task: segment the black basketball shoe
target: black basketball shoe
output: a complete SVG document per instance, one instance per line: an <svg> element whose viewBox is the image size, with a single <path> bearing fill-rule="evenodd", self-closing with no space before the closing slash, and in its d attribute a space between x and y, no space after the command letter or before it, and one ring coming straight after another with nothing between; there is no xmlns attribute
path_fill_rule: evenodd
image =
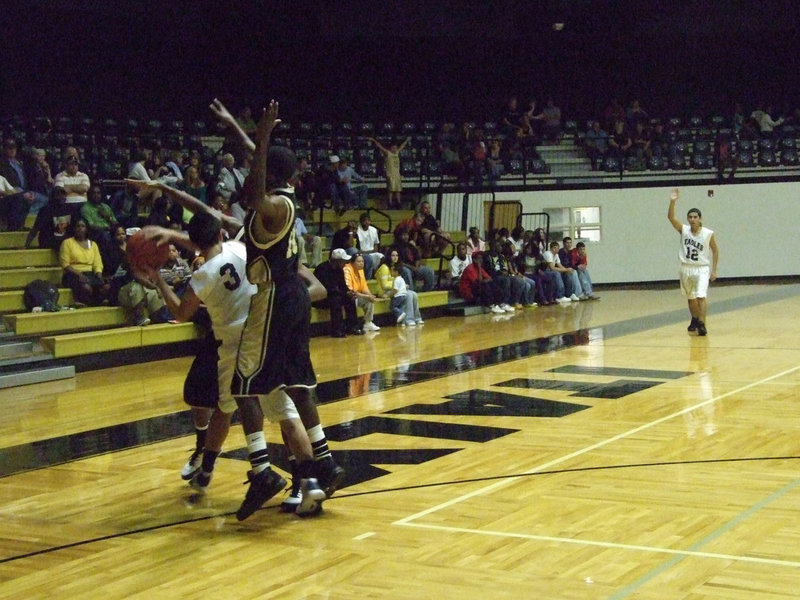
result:
<svg viewBox="0 0 800 600"><path fill-rule="evenodd" d="M236 513L237 520L242 521L250 516L264 504L264 503L286 487L286 480L270 468L268 468L254 475L251 470L248 473L248 482L244 482L250 484L244 500Z"/></svg>

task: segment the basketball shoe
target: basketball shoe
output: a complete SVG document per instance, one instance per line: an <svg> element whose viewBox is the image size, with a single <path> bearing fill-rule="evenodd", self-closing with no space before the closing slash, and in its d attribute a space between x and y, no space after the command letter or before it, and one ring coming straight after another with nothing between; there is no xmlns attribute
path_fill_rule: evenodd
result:
<svg viewBox="0 0 800 600"><path fill-rule="evenodd" d="M287 482L283 478L270 468L268 468L254 475L251 470L248 473L248 480L249 486L245 498L236 513L237 520L242 521L249 517L267 501L280 491L285 488Z"/></svg>
<svg viewBox="0 0 800 600"><path fill-rule="evenodd" d="M341 484L345 474L345 470L336 463L331 455L314 462L316 474L316 478L327 498L331 497Z"/></svg>
<svg viewBox="0 0 800 600"><path fill-rule="evenodd" d="M205 494L208 486L210 482L212 474L207 474L201 471L196 474L189 482L190 487L196 491L201 494Z"/></svg>
<svg viewBox="0 0 800 600"><path fill-rule="evenodd" d="M706 336L707 334L707 330L704 322L698 320L697 325L697 331L699 336Z"/></svg>
<svg viewBox="0 0 800 600"><path fill-rule="evenodd" d="M301 479L296 462L293 460L291 463L292 486L288 496L282 501L280 508L281 512L294 513L301 501Z"/></svg>
<svg viewBox="0 0 800 600"><path fill-rule="evenodd" d="M316 478L307 478L301 480L300 487L300 502L297 506L295 512L298 516L303 517L313 516L320 513L322 509L322 503L327 497L325 493L320 487Z"/></svg>
<svg viewBox="0 0 800 600"><path fill-rule="evenodd" d="M687 331L692 332L696 331L698 327L698 320L696 317L692 317L691 321L688 327L687 326Z"/></svg>
<svg viewBox="0 0 800 600"><path fill-rule="evenodd" d="M190 458L181 470L181 478L186 481L192 480L201 470L203 450L201 449L195 449Z"/></svg>

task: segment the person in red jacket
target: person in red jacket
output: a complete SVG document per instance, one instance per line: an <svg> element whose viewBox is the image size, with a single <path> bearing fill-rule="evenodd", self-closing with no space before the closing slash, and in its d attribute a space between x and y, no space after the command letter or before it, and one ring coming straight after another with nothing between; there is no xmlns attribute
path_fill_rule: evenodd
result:
<svg viewBox="0 0 800 600"><path fill-rule="evenodd" d="M506 312L500 307L502 292L483 267L483 253L477 252L472 255L472 263L464 269L459 284L459 294L468 304L475 304L479 303L494 313L502 313Z"/></svg>

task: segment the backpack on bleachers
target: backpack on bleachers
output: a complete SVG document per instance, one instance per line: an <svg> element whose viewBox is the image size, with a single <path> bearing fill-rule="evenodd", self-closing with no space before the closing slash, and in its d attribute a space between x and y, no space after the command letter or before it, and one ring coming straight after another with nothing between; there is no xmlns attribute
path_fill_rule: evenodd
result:
<svg viewBox="0 0 800 600"><path fill-rule="evenodd" d="M40 311L49 312L56 312L60 310L58 302L59 294L59 290L53 283L38 279L27 284L24 290L23 300L27 310L32 313L37 306Z"/></svg>

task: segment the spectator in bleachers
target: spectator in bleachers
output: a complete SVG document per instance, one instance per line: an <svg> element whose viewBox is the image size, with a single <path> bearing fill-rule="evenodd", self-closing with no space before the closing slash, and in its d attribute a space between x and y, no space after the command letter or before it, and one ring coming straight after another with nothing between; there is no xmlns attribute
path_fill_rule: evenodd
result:
<svg viewBox="0 0 800 600"><path fill-rule="evenodd" d="M368 332L379 331L380 327L373 323L374 307L374 303L379 299L370 291L364 272L364 256L361 254L356 254L343 268L345 281L348 288L352 293L356 306L364 309L364 318L363 331Z"/></svg>
<svg viewBox="0 0 800 600"><path fill-rule="evenodd" d="M563 238L563 246L558 253L559 261L562 267L567 270L562 272L568 296L574 301L576 296L580 300L586 300L587 296L583 290L577 271L576 266L573 262L575 257L572 238L567 236Z"/></svg>
<svg viewBox="0 0 800 600"><path fill-rule="evenodd" d="M608 149L608 135L606 131L602 129L599 120L592 121L591 127L586 133L584 140L584 146L587 156L591 162L592 170L595 171L599 168L598 161L601 165Z"/></svg>
<svg viewBox="0 0 800 600"><path fill-rule="evenodd" d="M565 285L565 280L562 276L562 274L573 270L565 268L561 264L559 254L559 244L556 240L550 243L548 250L542 253L544 259L548 265L548 270L546 274L549 281L556 287L556 302L566 304L572 301L577 301L580 299L570 291L570 297L567 297L567 291Z"/></svg>
<svg viewBox="0 0 800 600"><path fill-rule="evenodd" d="M296 210L295 229L298 246L298 254L300 262L312 269L321 263L321 256L323 241L321 237L311 234L306 227L303 218L304 214L303 209L298 207ZM309 260L306 248L310 249L311 258Z"/></svg>
<svg viewBox="0 0 800 600"><path fill-rule="evenodd" d="M175 203L166 195L161 195L154 200L153 206L146 220L146 224L158 226L166 228L179 229L183 229L183 209L179 204Z"/></svg>
<svg viewBox="0 0 800 600"><path fill-rule="evenodd" d="M714 162L718 181L722 183L724 176L725 169L730 169L728 176L728 181L732 181L739 164L737 155L733 151L731 138L729 134L721 133L717 136L714 148Z"/></svg>
<svg viewBox="0 0 800 600"><path fill-rule="evenodd" d="M627 115L625 110L618 98L612 98L603 113L603 124L605 129L610 131L614 129L615 123L620 120L625 120Z"/></svg>
<svg viewBox="0 0 800 600"><path fill-rule="evenodd" d="M731 116L730 124L734 137L738 136L743 130L745 121L747 120L743 107L740 103L736 102L734 105L733 112Z"/></svg>
<svg viewBox="0 0 800 600"><path fill-rule="evenodd" d="M307 158L299 158L297 174L294 182L295 196L297 200L306 210L311 211L316 207L317 179L316 175L310 167Z"/></svg>
<svg viewBox="0 0 800 600"><path fill-rule="evenodd" d="M165 164L165 166L169 171L170 175L175 178L175 183L180 187L184 180L184 165L183 167L184 157L182 152L178 150L174 150L170 152L169 159Z"/></svg>
<svg viewBox="0 0 800 600"><path fill-rule="evenodd" d="M364 179L353 169L343 157L338 163L336 173L339 183L344 185L339 191L344 195L343 202L345 208L352 208L367 209L367 204L368 186L364 183Z"/></svg>
<svg viewBox="0 0 800 600"><path fill-rule="evenodd" d="M770 138L774 136L775 129L781 125L784 121L782 117L777 120L773 120L771 114L773 111L773 107L769 104L764 111L758 108L751 114L751 118L754 119L759 129L759 131L762 137Z"/></svg>
<svg viewBox="0 0 800 600"><path fill-rule="evenodd" d="M483 131L479 129L474 131L470 137L469 143L467 147L469 151L469 172L472 185L478 188L482 187L486 169L487 148L484 140Z"/></svg>
<svg viewBox="0 0 800 600"><path fill-rule="evenodd" d="M360 215L359 222L359 226L356 230L356 234L358 242L358 247L364 258L364 271L367 279L372 279L375 271L383 258L383 254L379 252L380 242L380 237L377 228L371 225L369 214L365 212Z"/></svg>
<svg viewBox="0 0 800 600"><path fill-rule="evenodd" d="M387 294L390 299L392 312L395 316L397 324L412 327L424 324L419 308L419 304L417 292L409 288L405 280L401 275L402 264L398 262L390 264L390 269L392 280L392 290Z"/></svg>
<svg viewBox="0 0 800 600"><path fill-rule="evenodd" d="M454 177L460 181L465 179L466 173L466 168L459 153L456 149L454 142L445 142L440 145L440 149L442 164L442 175Z"/></svg>
<svg viewBox="0 0 800 600"><path fill-rule="evenodd" d="M537 302L541 305L551 305L556 303L556 291L555 286L551 284L546 274L548 266L541 253L537 244L531 241L524 246L522 252L517 258L517 269L526 277L532 280L535 286Z"/></svg>
<svg viewBox="0 0 800 600"><path fill-rule="evenodd" d="M25 247L30 248L34 238L38 235L38 244L40 248L49 248L57 252L63 240L73 235L73 226L76 212L74 206L66 203L66 191L61 186L52 190L49 202L38 213L34 223L26 238Z"/></svg>
<svg viewBox="0 0 800 600"><path fill-rule="evenodd" d="M8 138L4 140L3 147L4 151L3 156L0 160L0 175L5 181L0 202L0 215L5 219L8 230L19 230L23 229L26 216L35 201L35 194L27 188L24 165L17 158L17 146L15 140Z"/></svg>
<svg viewBox="0 0 800 600"><path fill-rule="evenodd" d="M148 159L148 154L145 150L137 149L132 154L132 160L129 167L127 178L137 180L150 181L151 178L145 165Z"/></svg>
<svg viewBox="0 0 800 600"><path fill-rule="evenodd" d="M384 168L387 185L387 203L389 209L400 209L402 206L401 196L402 192L402 180L400 168L400 153L407 145L411 139L410 135L399 145L394 141L388 149L382 145L374 137L366 138L375 144L384 157Z"/></svg>
<svg viewBox="0 0 800 600"><path fill-rule="evenodd" d="M450 272L450 288L457 290L460 283L461 276L468 265L472 263L471 255L467 253L467 244L463 242L459 242L456 247L456 255L451 259L449 264Z"/></svg>
<svg viewBox="0 0 800 600"><path fill-rule="evenodd" d="M81 206L80 211L80 215L83 221L85 221L88 227L88 236L99 244L102 251L111 245L111 229L117 222L113 209L103 201L101 188L96 185L90 188L88 195L88 201Z"/></svg>
<svg viewBox="0 0 800 600"><path fill-rule="evenodd" d="M658 119L649 131L648 137L650 144L650 149L651 155L660 157L666 155L669 145L669 141L664 131L664 123Z"/></svg>
<svg viewBox="0 0 800 600"><path fill-rule="evenodd" d="M645 129L645 125L643 121L636 121L631 136L631 141L632 145L629 154L644 166L652 155L650 148L651 144L648 133Z"/></svg>
<svg viewBox="0 0 800 600"><path fill-rule="evenodd" d="M235 195L237 196L241 195L245 178L239 169L235 167L235 160L233 154L228 153L222 156L222 167L218 175L215 190L216 194L220 194L229 203L235 201L239 198L230 199Z"/></svg>
<svg viewBox="0 0 800 600"><path fill-rule="evenodd" d="M536 245L540 254L541 254L548 249L549 245L547 238L547 234L543 228L536 228L533 232L531 238L532 243Z"/></svg>
<svg viewBox="0 0 800 600"><path fill-rule="evenodd" d="M553 142L559 142L562 134L561 117L561 112L560 108L556 106L552 97L548 97L545 108L540 113L531 118L535 120L539 120L543 122L543 127L542 132L544 137Z"/></svg>
<svg viewBox="0 0 800 600"><path fill-rule="evenodd" d="M490 143L486 159L487 170L490 182L497 182L503 175L505 167L504 168L505 161L502 152L502 146L499 139L493 139Z"/></svg>
<svg viewBox="0 0 800 600"><path fill-rule="evenodd" d="M355 221L348 221L344 227L334 232L331 242L331 249L342 248L349 256L353 256L358 253L356 232L357 226Z"/></svg>
<svg viewBox="0 0 800 600"><path fill-rule="evenodd" d="M182 297L188 283L191 278L192 270L187 260L182 257L180 251L175 244L169 243L169 256L167 261L159 270L159 274L168 286L174 290L178 297Z"/></svg>
<svg viewBox="0 0 800 600"><path fill-rule="evenodd" d="M520 127L522 114L518 106L518 98L515 96L511 96L508 101L505 113L501 120L502 133L507 137L515 137ZM535 107L535 102L532 102L534 109Z"/></svg>
<svg viewBox="0 0 800 600"><path fill-rule="evenodd" d="M63 187L67 193L67 203L79 205L86 203L87 199L87 193L90 187L90 179L87 174L79 170L79 159L76 152L75 154L68 154L65 160L64 170L55 175L54 186L59 187Z"/></svg>
<svg viewBox="0 0 800 600"><path fill-rule="evenodd" d="M422 221L419 227L416 242L419 249L424 257L439 255L448 245L451 237L449 233L441 230L439 221L433 216L430 203L426 200L421 203L419 207L419 213L422 217Z"/></svg>
<svg viewBox="0 0 800 600"><path fill-rule="evenodd" d="M507 312L501 307L502 293L490 275L483 267L484 252L477 252L472 255L472 263L464 269L459 285L459 295L469 304L479 304L497 314Z"/></svg>
<svg viewBox="0 0 800 600"><path fill-rule="evenodd" d="M609 139L609 149L606 155L615 157L619 162L620 174L624 170L625 160L632 145L631 137L625 125L625 121L617 120L612 133Z"/></svg>
<svg viewBox="0 0 800 600"><path fill-rule="evenodd" d="M640 105L640 101L637 99L633 99L630 106L626 109L626 118L628 126L631 130L635 128L636 124L640 122L644 123L649 120L649 115Z"/></svg>
<svg viewBox="0 0 800 600"><path fill-rule="evenodd" d="M340 160L337 155L330 155L328 159L328 164L322 168L318 174L319 178L319 184L318 193L324 193L327 198L331 200L332 205L339 214L343 214L350 207L348 205L350 198L346 185L339 181L338 170Z"/></svg>
<svg viewBox="0 0 800 600"><path fill-rule="evenodd" d="M63 240L59 250L59 261L63 271L62 284L72 290L76 304L89 305L99 305L108 299L109 286L103 278L103 264L98 245L88 238L88 228L86 222L79 218L74 225L74 236Z"/></svg>
<svg viewBox="0 0 800 600"><path fill-rule="evenodd" d="M344 337L348 334L353 335L363 335L364 331L359 327L354 296L347 286L344 277L343 267L350 260L350 256L341 248L332 249L329 259L316 267L314 274L327 291L327 296L324 300L314 303L315 307L328 308L330 312L330 336L335 337ZM342 314L344 310L344 320Z"/></svg>
<svg viewBox="0 0 800 600"><path fill-rule="evenodd" d="M395 231L395 239L392 248L398 251L399 260L411 271L412 282L409 282L409 288L413 289L413 281L423 281L422 291L429 291L435 288L436 277L434 271L426 265L421 264L421 259L419 250L414 244L409 241L409 231L405 228L400 228Z"/></svg>
<svg viewBox="0 0 800 600"><path fill-rule="evenodd" d="M502 246L499 239L495 239L489 243L489 250L484 254L483 258L484 266L491 276L502 293L500 305L503 310L507 312L513 312L516 306L521 306L521 302L524 286L522 282L513 277L509 270L509 266L507 261L501 250Z"/></svg>
<svg viewBox="0 0 800 600"><path fill-rule="evenodd" d="M478 228L474 226L469 228L466 242L467 250L467 254L470 256L476 252L484 252L486 249L486 242L480 237Z"/></svg>
<svg viewBox="0 0 800 600"><path fill-rule="evenodd" d="M108 297L111 304L118 305L118 295L121 288L132 279L132 274L129 267L126 254L127 238L125 228L118 224L112 231L112 244L104 250L101 248L101 256L103 263L103 273L104 279L109 283L109 290Z"/></svg>
<svg viewBox="0 0 800 600"><path fill-rule="evenodd" d="M39 148L34 148L32 152L32 159L29 164L26 178L28 183L29 190L34 193L34 201L30 204L29 214L34 214L49 201L50 193L53 187L54 180L52 176L50 166L46 159L46 150Z"/></svg>
<svg viewBox="0 0 800 600"><path fill-rule="evenodd" d="M519 255L522 249L525 242L525 231L523 227L518 225L512 229L508 238L508 242L512 243L513 249L513 256L515 257Z"/></svg>
<svg viewBox="0 0 800 600"><path fill-rule="evenodd" d="M139 226L139 197L136 188L127 183L124 189L119 190L112 195L111 204L116 219L118 223L126 228L135 227Z"/></svg>
<svg viewBox="0 0 800 600"><path fill-rule="evenodd" d="M584 242L578 242L572 252L572 266L576 271L584 294L586 299L593 300L599 299L593 292L593 284L588 269L588 259Z"/></svg>
<svg viewBox="0 0 800 600"><path fill-rule="evenodd" d="M207 195L207 186L196 166L190 165L185 172L182 188L184 191L205 204L208 204Z"/></svg>
<svg viewBox="0 0 800 600"><path fill-rule="evenodd" d="M534 283L531 279L524 276L523 272L517 269L513 244L509 241L501 246L501 254L504 260L504 265L508 274L512 279L512 284L521 284L521 295L519 301L513 305L515 309L522 308L536 307L537 303L535 302L536 292L536 287Z"/></svg>

